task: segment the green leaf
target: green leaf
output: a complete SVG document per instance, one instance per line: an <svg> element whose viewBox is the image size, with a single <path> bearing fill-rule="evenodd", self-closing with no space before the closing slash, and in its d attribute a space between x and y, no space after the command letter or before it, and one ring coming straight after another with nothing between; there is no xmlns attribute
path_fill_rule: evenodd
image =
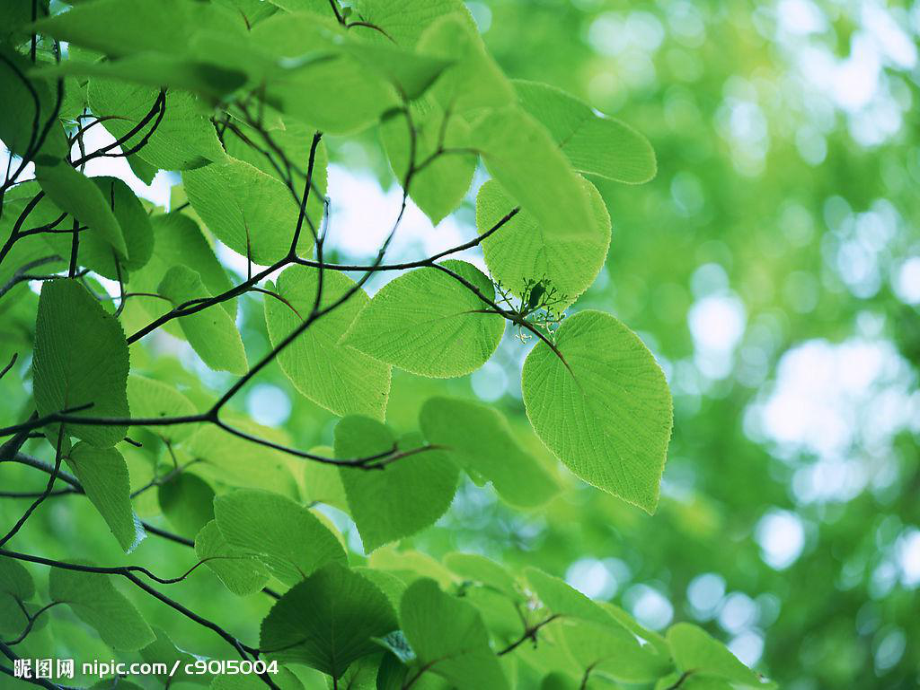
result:
<svg viewBox="0 0 920 690"><path fill-rule="evenodd" d="M558 486L550 474L517 443L504 416L496 409L470 401L450 398L436 397L426 401L420 413L419 423L427 442L448 448L450 457L475 477L482 477L492 482L495 489L503 499L515 505L529 507L541 505L558 492Z"/></svg>
<svg viewBox="0 0 920 690"><path fill-rule="evenodd" d="M481 367L497 348L504 330L504 318L496 314L482 313L489 306L453 277L435 268L425 267L408 272L385 285L360 314L341 342L389 364L420 375L443 378L465 375ZM494 290L488 278L472 265L462 261L448 260L442 265L460 275L491 300L494 296Z"/></svg>
<svg viewBox="0 0 920 690"><path fill-rule="evenodd" d="M228 544L258 556L268 567L274 576L287 584L294 584L306 578L316 570L329 562L346 563L346 555L337 538L307 509L280 495L254 490L239 490L232 493L217 497L214 502L216 522Z"/></svg>
<svg viewBox="0 0 920 690"><path fill-rule="evenodd" d="M760 676L742 663L723 645L698 626L687 623L678 623L669 629L666 636L679 671L692 671L696 674L719 677L747 687L768 687L772 684L763 683Z"/></svg>
<svg viewBox="0 0 920 690"><path fill-rule="evenodd" d="M286 116L281 121L282 127L270 131L272 142L292 163L297 170L294 175L296 188L300 191L304 185L304 176L307 169L314 131L305 124ZM234 122L232 128L228 127L223 136L223 143L228 155L236 159L246 162L278 180L283 180L282 176L269 160L253 143L259 146L263 140L258 131L242 122ZM307 212L310 218L316 223L320 223L324 213L324 204L327 191L328 165L328 151L324 142L320 141L315 154L311 184L313 188L308 199ZM303 232L309 232L309 226L304 226Z"/></svg>
<svg viewBox="0 0 920 690"><path fill-rule="evenodd" d="M193 403L173 386L147 377L131 374L127 381L127 397L133 417L138 419L149 418L168 418L195 415L197 411ZM188 437L195 428L191 423L165 426L149 427L149 431L162 438L171 442L177 442Z"/></svg>
<svg viewBox="0 0 920 690"><path fill-rule="evenodd" d="M393 546L386 546L370 554L368 561L370 567L376 570L387 571L398 577L408 584L422 577L433 579L443 588L451 587L456 582L456 577L438 561L424 553L412 550L398 550Z"/></svg>
<svg viewBox="0 0 920 690"><path fill-rule="evenodd" d="M355 10L366 22L383 29L389 39L404 47L411 48L415 46L425 29L442 17L450 15L457 15L471 28L475 31L476 27L470 14L461 0L359 0L354 3ZM365 33L357 34L363 38L385 40L376 32L367 28L355 27Z"/></svg>
<svg viewBox="0 0 920 690"><path fill-rule="evenodd" d="M665 638L658 633L647 629L640 625L632 616L611 602L598 602L600 606L614 617L621 625L629 630L636 636L652 645L658 654L665 657L670 657L670 649Z"/></svg>
<svg viewBox="0 0 920 690"><path fill-rule="evenodd" d="M561 672L553 672L543 677L539 690L579 690L579 683L572 677Z"/></svg>
<svg viewBox="0 0 920 690"><path fill-rule="evenodd" d="M591 211L589 192L544 127L520 108L509 107L488 111L474 123L471 134L471 145L480 151L487 170L501 185L510 198L533 217L546 233L572 237L593 233L594 216Z"/></svg>
<svg viewBox="0 0 920 690"><path fill-rule="evenodd" d="M290 192L280 181L241 161L231 161L183 172L182 178L190 203L213 234L231 249L261 265L270 265L287 256L297 223L299 209ZM302 257L312 249L313 237L306 218L298 244L298 252Z"/></svg>
<svg viewBox="0 0 920 690"><path fill-rule="evenodd" d="M586 104L560 90L550 86L533 82L519 81L514 84L522 107L545 126L577 171L628 184L640 184L653 179L657 171L655 155L651 145L643 135L621 121L599 113Z"/></svg>
<svg viewBox="0 0 920 690"><path fill-rule="evenodd" d="M337 308L313 323L287 347L280 352L277 358L282 370L300 392L314 402L337 415L361 414L383 420L390 386L390 368L367 355L344 346L339 342L369 299L362 289L357 289L349 299ZM265 295L265 316L271 345L275 347L297 329L309 315L313 307L318 286L318 270L309 267L291 266L280 275L275 289L280 298ZM342 273L325 271L323 275L321 309L333 304L354 288L354 282Z"/></svg>
<svg viewBox="0 0 920 690"><path fill-rule="evenodd" d="M68 604L78 618L96 630L103 642L117 650L132 651L145 647L155 640L155 635L131 602L114 587L110 575L51 568L49 579L49 593L51 600Z"/></svg>
<svg viewBox="0 0 920 690"><path fill-rule="evenodd" d="M478 554L450 553L444 557L444 564L452 571L466 580L476 582L484 586L491 588L515 601L524 599L518 590L515 579L508 573L506 569L494 561Z"/></svg>
<svg viewBox="0 0 920 690"><path fill-rule="evenodd" d="M389 572L368 567L356 567L353 571L360 574L377 586L387 597L396 611L407 587L406 583L396 575Z"/></svg>
<svg viewBox="0 0 920 690"><path fill-rule="evenodd" d="M93 407L70 414L77 416L109 418L127 418L129 414L126 390L129 365L129 357L125 336L116 318L106 312L84 287L74 280L55 280L44 283L38 307L33 365L35 402L39 415L43 416L89 405ZM69 422L66 427L68 433L98 447L113 446L123 438L127 430L125 426L79 425Z"/></svg>
<svg viewBox="0 0 920 690"><path fill-rule="evenodd" d="M386 653L380 663L374 690L402 690L408 674L408 668L394 654Z"/></svg>
<svg viewBox="0 0 920 690"><path fill-rule="evenodd" d="M22 44L30 34L29 27L32 21L32 0L8 0L0 5L0 40L9 45ZM37 2L36 9L39 16L45 16L48 12L47 2Z"/></svg>
<svg viewBox="0 0 920 690"><path fill-rule="evenodd" d="M169 170L187 170L207 165L210 161L220 161L226 158L213 126L202 111L202 107L196 97L184 91L170 90L166 96L166 109L154 130L155 116L141 130L125 141L122 150L130 150L139 145L146 139L146 144L134 155L157 168ZM109 79L95 78L90 81L88 92L89 105L96 116L104 118L102 125L119 141L135 128L154 109L160 89L142 85L127 84Z"/></svg>
<svg viewBox="0 0 920 690"><path fill-rule="evenodd" d="M27 569L17 561L10 558L2 558L0 562L0 635L14 637L20 634L28 623L27 619L18 602L27 602L35 596L35 586L32 577Z"/></svg>
<svg viewBox="0 0 920 690"><path fill-rule="evenodd" d="M421 52L453 60L431 91L431 96L437 100L443 108L454 114L462 113L478 108L507 106L515 103L515 93L511 83L488 53L476 28L465 12L444 16L433 22L421 35L417 49Z"/></svg>
<svg viewBox="0 0 920 690"><path fill-rule="evenodd" d="M654 646L640 644L638 636L625 626L599 603L593 601L564 582L530 566L524 573L533 590L547 611L566 620L561 627L563 637L571 655L577 660L582 670L589 668L604 672L619 680L634 682L647 682L655 679L665 672L669 664L667 656L662 656Z"/></svg>
<svg viewBox="0 0 920 690"><path fill-rule="evenodd" d="M470 604L442 592L433 580L420 579L409 587L403 597L400 608L401 627L417 656L416 667L410 674L430 672L445 678L459 690L501 690L509 685L495 654L489 645L489 635L477 610Z"/></svg>
<svg viewBox="0 0 920 690"><path fill-rule="evenodd" d="M573 303L592 283L604 266L611 237L611 221L602 197L592 183L582 179L582 184L589 195L594 222L581 233L560 233L549 231L538 223L535 217L523 209L482 242L485 260L493 279L519 297L523 297L534 281L540 281L545 290L556 290L551 307L554 313L560 313ZM507 196L497 182L490 180L482 186L477 197L476 220L478 230L482 234L490 230L514 208L514 204Z"/></svg>
<svg viewBox="0 0 920 690"><path fill-rule="evenodd" d="M200 95L210 100L217 101L243 86L247 80L246 72L238 69L232 69L192 58L151 53L145 53L123 57L119 59L94 62L65 61L58 64L45 66L34 70L33 74L48 79L65 77L101 79L128 82L132 84L167 89L172 93L184 90Z"/></svg>
<svg viewBox="0 0 920 690"><path fill-rule="evenodd" d="M40 134L55 111L57 96L43 81L30 79L29 75L32 64L16 52L0 45L0 93L4 93L4 106L0 111L0 139L9 150L21 157L28 153L35 155L39 154L62 158L67 154L68 148L63 129L56 120L51 121L48 135L41 147L37 150ZM7 28L3 25L0 32Z"/></svg>
<svg viewBox="0 0 920 690"><path fill-rule="evenodd" d="M95 448L85 443L77 443L67 457L67 464L82 485L89 499L100 513L125 553L131 552L145 537L145 533L132 508L130 494L130 483L127 465L120 452L113 448Z"/></svg>
<svg viewBox="0 0 920 690"><path fill-rule="evenodd" d="M366 578L337 564L330 564L293 587L277 602L261 625L260 649L281 662L302 663L339 679L355 660L381 650L370 638L383 636L397 628L397 621L392 607L384 594Z"/></svg>
<svg viewBox="0 0 920 690"><path fill-rule="evenodd" d="M304 466L304 486L303 497L306 504L323 503L348 513L349 509L345 492L339 470L336 466L318 462L306 462ZM335 449L325 446L321 446L311 449L312 453L325 457L332 457Z"/></svg>
<svg viewBox="0 0 920 690"><path fill-rule="evenodd" d="M285 68L269 76L265 90L266 101L276 105L280 111L302 120L313 127L330 134L345 134L362 129L377 121L383 112L400 105L395 89L353 56L343 54L339 44L345 40L334 18L322 18L311 12L278 14L258 24L250 33L253 45L263 50ZM317 93L336 94L335 98L316 98Z"/></svg>
<svg viewBox="0 0 920 690"><path fill-rule="evenodd" d="M125 680L123 677L117 676L96 682L88 690L145 690L143 687L133 682Z"/></svg>
<svg viewBox="0 0 920 690"><path fill-rule="evenodd" d="M254 674L246 675L215 675L210 686L211 690L260 690L266 686L260 677ZM281 690L302 690L306 687L312 690L324 687L314 683L307 686L303 685L295 674L285 667L280 667L278 674L272 674L271 677Z"/></svg>
<svg viewBox="0 0 920 690"><path fill-rule="evenodd" d="M36 176L42 189L59 208L71 215L83 225L87 226L100 242L106 244L121 259L127 258L127 249L122 229L106 198L98 186L92 180L62 161L56 165L44 166L36 166Z"/></svg>
<svg viewBox="0 0 920 690"><path fill-rule="evenodd" d="M546 446L584 481L653 513L658 501L660 479L663 471L672 423L672 402L664 374L640 339L613 316L595 311L585 311L567 319L557 332L556 345L564 361L544 343L538 344L526 359L522 375L522 387L525 406L533 427Z"/></svg>
<svg viewBox="0 0 920 690"><path fill-rule="evenodd" d="M212 520L205 525L195 538L195 551L197 556L221 581L232 593L243 596L257 592L262 589L270 578L269 572L261 561L245 550L230 545L221 532L216 521Z"/></svg>
<svg viewBox="0 0 920 690"><path fill-rule="evenodd" d="M158 499L162 512L180 535L192 538L214 518L213 503L215 493L209 484L199 477L189 473L181 473L158 487Z"/></svg>
<svg viewBox="0 0 920 690"><path fill-rule="evenodd" d="M529 567L524 570L524 574L535 593L546 609L556 615L588 621L604 626L619 628L625 631L616 619L598 604L560 579L547 574L537 568Z"/></svg>
<svg viewBox="0 0 920 690"><path fill-rule="evenodd" d="M179 317L178 322L190 344L206 365L217 371L227 371L239 375L246 373L248 365L242 339L231 316L223 309L217 306L211 306L197 312ZM174 267L167 272L158 287L158 292L168 298L176 308L201 297L210 297L198 273L188 267L180 265Z"/></svg>
<svg viewBox="0 0 920 690"><path fill-rule="evenodd" d="M442 59L403 50L387 44L373 45L356 41L345 41L341 46L345 53L352 56L367 69L375 72L393 84L406 99L413 100L419 98L451 63L450 59Z"/></svg>
<svg viewBox="0 0 920 690"><path fill-rule="evenodd" d="M411 535L433 524L444 514L449 507L457 488L458 471L456 465L442 451L425 451L387 463L381 471L340 467L341 479L348 499L349 511L356 524L366 551L370 552L385 544ZM335 455L341 460L368 457L389 452L397 447L396 440L389 428L377 421L364 417L351 416L341 420L335 428ZM405 451L420 445L410 441L399 444L399 450Z"/></svg>
<svg viewBox="0 0 920 690"><path fill-rule="evenodd" d="M564 642L570 653L582 669L591 669L591 673L602 674L619 681L634 683L647 683L655 680L666 673L671 667L670 660L657 654L652 647L640 646L638 639L625 629L619 626L605 626L582 620L573 621L569 620L559 624Z"/></svg>
<svg viewBox="0 0 920 690"><path fill-rule="evenodd" d="M240 35L244 32L242 23L234 21L230 12L210 3L199 3L186 0L96 0L92 2L82 2L72 9L38 21L35 26L38 32L76 45L89 48L115 57L145 52L168 54L181 54L185 52L195 33L205 26ZM117 25L118 31L110 30Z"/></svg>
<svg viewBox="0 0 920 690"><path fill-rule="evenodd" d="M427 100L411 106L412 124L416 131L415 144L415 166L422 166L413 176L410 186L410 196L435 226L459 205L470 188L478 157L463 150L469 147L469 126L463 118L449 116L439 105ZM411 146L409 122L403 112L396 111L382 120L380 132L393 172L400 181L406 180ZM432 157L442 146L453 151Z"/></svg>
<svg viewBox="0 0 920 690"><path fill-rule="evenodd" d="M290 468L290 458L277 450L253 443L230 433L214 425L208 425L197 430L182 446L189 458L199 461L191 469L209 479L214 485L223 484L247 488L258 488L289 496L296 496L296 484ZM224 421L231 421L234 427L243 432L283 444L289 442L284 434L243 419L233 419L223 412Z"/></svg>

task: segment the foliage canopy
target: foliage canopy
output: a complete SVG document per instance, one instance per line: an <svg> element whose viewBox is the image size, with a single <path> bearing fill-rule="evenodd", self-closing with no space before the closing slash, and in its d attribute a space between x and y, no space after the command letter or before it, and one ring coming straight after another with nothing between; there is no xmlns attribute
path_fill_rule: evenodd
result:
<svg viewBox="0 0 920 690"><path fill-rule="evenodd" d="M657 327L641 309L611 308L603 293L611 275L621 290L617 251L644 241L632 217L655 213L634 199L660 168L651 144L637 129L553 85L530 81L540 69L508 69L507 49L486 49L482 4L448 0L89 0L71 3L12 0L0 10L0 136L11 163L0 191L0 391L5 399L0 431L0 669L10 677L19 659L73 656L79 678L50 680L45 687L162 687L165 680L81 676L79 663L93 659L181 662L183 671L166 687L422 690L642 688L715 690L776 687L700 626L685 621L653 626L600 597L591 599L565 579L566 529L608 522L584 542L598 554L620 529L665 523L705 533L709 514L660 490L674 430L686 450ZM362 212L369 199L342 193L344 170L372 175L396 203L385 212ZM191 674L196 659L233 659L257 665L254 675ZM511 402L483 404L470 391L519 370ZM522 534L545 512L558 555L549 557ZM426 238L406 244L407 226L425 217ZM141 191L166 183L171 198L160 204ZM476 521L477 506L488 506L492 519Z"/></svg>

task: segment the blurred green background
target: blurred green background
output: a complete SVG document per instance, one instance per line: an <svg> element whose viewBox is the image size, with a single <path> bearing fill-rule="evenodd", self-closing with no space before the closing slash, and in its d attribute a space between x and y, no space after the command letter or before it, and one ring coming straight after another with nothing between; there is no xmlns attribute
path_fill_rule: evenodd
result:
<svg viewBox="0 0 920 690"><path fill-rule="evenodd" d="M660 163L658 178L643 187L602 186L615 228L607 269L577 306L609 310L641 335L665 368L675 399L675 428L658 512L653 518L558 471L566 490L541 510L525 514L501 504L489 487L466 486L445 518L410 543L436 557L453 550L483 553L514 566L539 565L594 597L616 601L654 630L683 619L696 622L727 643L736 655L791 690L827 688L915 688L920 680L920 464L917 459L920 410L916 366L920 352L920 130L918 126L920 3L790 0L763 2L552 0L468 1L488 47L511 77L548 82L637 127L652 141ZM366 257L375 241L363 225L398 194L372 132L359 142L331 142L334 258ZM509 332L498 354L483 370L463 379L436 382L395 371L388 420L399 429L415 429L417 410L428 395L476 396L505 410L526 446L551 463L527 425L520 397L519 368L529 348ZM51 557L123 562L98 516L80 497L62 497L38 511L16 547ZM330 442L334 418L299 397L274 364L239 400L238 408L267 426L281 426L301 448ZM242 603L204 571L169 592L250 640L271 601L252 596ZM223 389L227 380L199 367L179 342L160 335L133 357L132 366L195 380ZM474 234L472 195L465 208L439 227L410 230L391 258L424 255L430 243L448 247ZM132 597L182 647L224 658L222 643L153 601ZM195 562L191 551L150 537L130 558L169 577ZM268 348L260 298L244 298L243 332L251 362ZM55 649L92 650L84 627L64 634L66 619L55 623ZM46 480L22 467L4 475L24 488ZM360 555L360 542L341 513L330 513ZM19 513L8 500L0 505L4 525ZM140 510L157 522L158 505L153 495ZM6 400L20 384L8 377L0 386ZM36 657L51 642L35 635ZM20 301L24 320L35 307Z"/></svg>
<svg viewBox="0 0 920 690"><path fill-rule="evenodd" d="M607 275L590 293L590 303L613 312L642 334L666 367L676 406L675 432L664 479L662 508L649 519L589 489L529 522L498 521L509 541L623 605L648 624L681 619L697 620L786 688L915 688L920 682L920 524L918 440L920 413L916 368L920 351L920 223L917 35L920 31L920 3L783 0L776 2L606 2L602 0L496 2L471 3L489 46L511 76L548 82L576 92L596 108L626 120L649 136L658 154L659 177L641 188L604 187L615 228ZM507 558L531 559L526 551Z"/></svg>

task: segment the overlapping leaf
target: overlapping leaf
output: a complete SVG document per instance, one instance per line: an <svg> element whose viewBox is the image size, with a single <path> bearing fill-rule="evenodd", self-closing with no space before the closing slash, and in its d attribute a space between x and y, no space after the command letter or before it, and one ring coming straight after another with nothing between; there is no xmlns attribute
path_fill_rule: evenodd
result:
<svg viewBox="0 0 920 690"><path fill-rule="evenodd" d="M525 361L522 377L523 396L528 416L541 440L577 475L589 483L651 512L656 508L672 423L672 405L670 393L662 371L640 339L613 316L595 311L585 311L567 319L559 330L556 339L557 354L545 343L538 344Z"/></svg>
<svg viewBox="0 0 920 690"><path fill-rule="evenodd" d="M342 340L344 344L382 361L413 373L440 378L459 376L472 372L486 362L498 346L504 329L504 318L488 311L489 305L453 277L433 267L426 267L408 272L384 286L359 315ZM462 261L448 260L442 265L458 275L488 299L494 299L494 289L488 278L472 265Z"/></svg>

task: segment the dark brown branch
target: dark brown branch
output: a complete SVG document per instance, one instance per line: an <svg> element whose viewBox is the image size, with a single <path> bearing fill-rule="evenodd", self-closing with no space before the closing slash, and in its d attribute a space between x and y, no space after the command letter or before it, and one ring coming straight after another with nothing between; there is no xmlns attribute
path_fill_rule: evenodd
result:
<svg viewBox="0 0 920 690"><path fill-rule="evenodd" d="M35 500L2 539L0 539L0 548L4 545L17 534L38 507L45 501L52 491L59 472L61 467L62 459L62 445L64 428L62 424L58 431L58 434L55 453L55 464L44 492L38 497Z"/></svg>
<svg viewBox="0 0 920 690"><path fill-rule="evenodd" d="M529 639L536 643L537 637L539 630L560 617L556 613L547 618L531 627L526 627L524 632L520 638L503 649L496 653L499 657L511 652Z"/></svg>

